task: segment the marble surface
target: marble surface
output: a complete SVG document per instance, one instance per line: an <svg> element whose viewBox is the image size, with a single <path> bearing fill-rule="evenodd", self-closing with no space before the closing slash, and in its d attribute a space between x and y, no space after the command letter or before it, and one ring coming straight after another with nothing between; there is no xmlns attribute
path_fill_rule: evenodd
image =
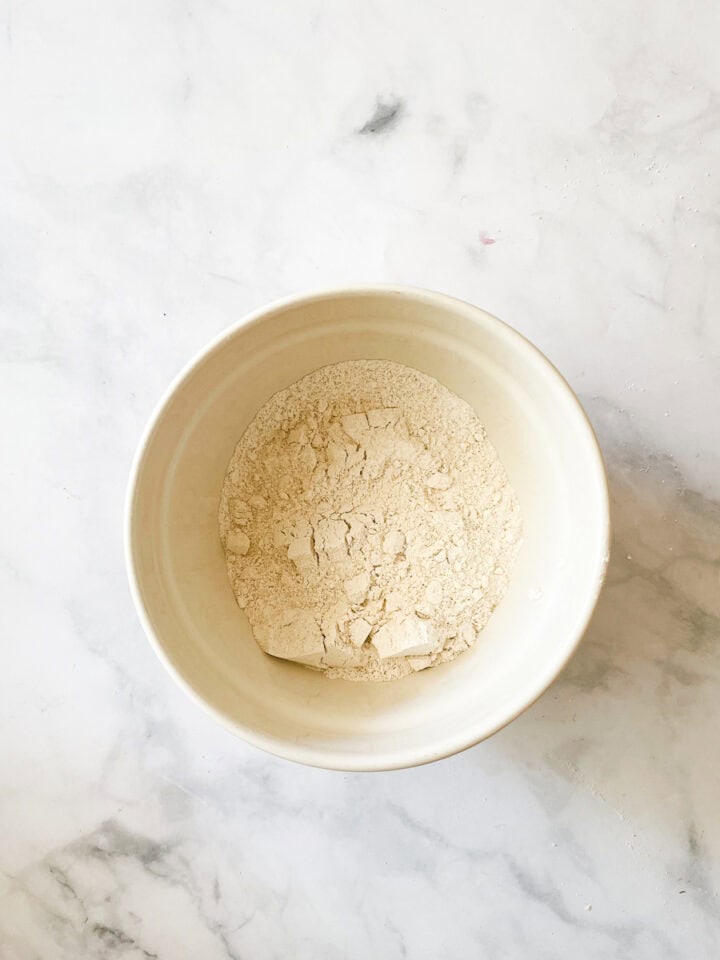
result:
<svg viewBox="0 0 720 960"><path fill-rule="evenodd" d="M1 14L3 148L0 152L2 511L0 609L3 661L0 697L0 954L4 960L431 958L714 958L720 955L720 690L720 303L720 7L715 0L615 0L383 3L373 0L66 2L5 0ZM168 380L192 354L233 319L277 296L323 285L385 280L426 285L475 301L526 333L557 363L587 406L608 458L615 538L608 582L582 648L559 680L531 710L490 741L446 762L398 773L354 776L306 769L262 755L220 729L173 686L144 639L126 587L121 537L124 484L140 430Z"/></svg>

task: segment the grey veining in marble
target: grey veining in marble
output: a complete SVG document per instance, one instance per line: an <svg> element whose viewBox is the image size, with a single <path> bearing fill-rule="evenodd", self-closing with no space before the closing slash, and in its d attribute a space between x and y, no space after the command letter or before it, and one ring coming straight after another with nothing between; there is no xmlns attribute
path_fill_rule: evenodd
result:
<svg viewBox="0 0 720 960"><path fill-rule="evenodd" d="M1 12L3 149L0 153L0 417L3 453L0 555L0 956L5 960L432 958L710 959L720 955L720 319L720 8L714 0L508 3L246 2L7 2ZM608 583L585 641L563 675L532 709L490 741L443 763L390 775L345 775L301 768L261 755L217 728L173 686L142 636L126 587L121 540L122 496L132 453L151 407L180 365L228 322L274 297L315 286L382 280L422 284L477 302L526 333L555 361L584 401L607 454L615 536Z"/></svg>

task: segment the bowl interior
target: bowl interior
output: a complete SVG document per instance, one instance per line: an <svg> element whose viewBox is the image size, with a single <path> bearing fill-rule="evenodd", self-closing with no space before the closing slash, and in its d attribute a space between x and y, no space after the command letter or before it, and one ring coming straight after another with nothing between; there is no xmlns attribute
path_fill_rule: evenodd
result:
<svg viewBox="0 0 720 960"><path fill-rule="evenodd" d="M594 604L606 563L608 526L605 478L595 439L573 395L548 362L515 332L475 307L422 291L367 290L323 295L282 304L229 332L181 376L155 419L138 460L130 503L128 544L131 575L142 616L160 654L180 682L234 731L257 745L293 759L342 769L379 769L419 763L452 753L494 732L536 698L559 671L576 644ZM327 680L319 673L264 655L254 642L246 617L236 605L228 580L217 528L218 503L225 471L237 440L260 406L276 391L325 364L356 358L383 358L411 365L438 379L475 408L503 462L520 500L524 539L507 594L473 648L453 662L395 682L374 684Z"/></svg>

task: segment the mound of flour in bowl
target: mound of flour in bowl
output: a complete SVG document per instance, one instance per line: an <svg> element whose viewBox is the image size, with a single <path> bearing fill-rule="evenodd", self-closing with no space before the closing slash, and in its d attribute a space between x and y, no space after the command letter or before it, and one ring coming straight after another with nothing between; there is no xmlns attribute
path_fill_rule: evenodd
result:
<svg viewBox="0 0 720 960"><path fill-rule="evenodd" d="M239 606L246 612L258 643L267 653L324 670L329 677L356 680L389 680L453 659L473 644L506 589L520 541L521 523L517 500L503 467L473 409L431 377L393 361L347 361L319 369L269 399L241 437L227 470L218 519L229 577Z"/></svg>

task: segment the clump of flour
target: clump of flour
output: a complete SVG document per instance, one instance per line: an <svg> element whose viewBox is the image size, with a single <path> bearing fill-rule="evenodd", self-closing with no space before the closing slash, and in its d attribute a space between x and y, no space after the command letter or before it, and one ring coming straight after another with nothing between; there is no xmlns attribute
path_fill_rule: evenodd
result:
<svg viewBox="0 0 720 960"><path fill-rule="evenodd" d="M245 610L258 643L267 653L325 670L327 676L358 680L390 680L456 657L473 643L505 591L519 545L521 524L517 501L503 467L472 408L432 378L412 368L387 361L350 361L321 368L270 398L249 425L231 458L222 493L219 521L229 576L239 606Z"/></svg>

